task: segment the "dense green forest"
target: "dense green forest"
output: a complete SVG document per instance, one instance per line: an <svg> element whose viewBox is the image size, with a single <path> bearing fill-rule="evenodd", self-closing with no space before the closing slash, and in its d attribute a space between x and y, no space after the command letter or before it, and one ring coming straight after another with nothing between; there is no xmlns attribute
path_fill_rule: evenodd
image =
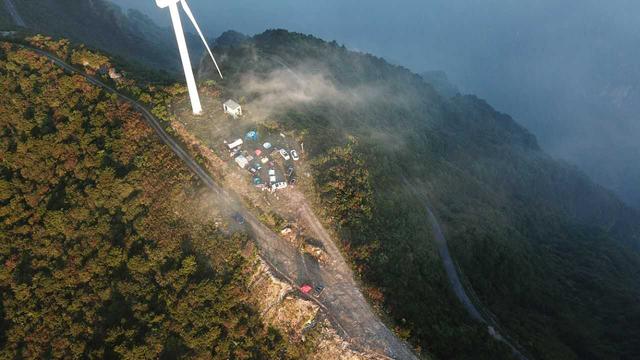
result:
<svg viewBox="0 0 640 360"><path fill-rule="evenodd" d="M80 76L66 74L47 59L8 43L0 44L0 170L0 357L17 359L70 358L172 359L180 357L230 359L265 358L299 358L302 350L288 344L279 333L263 324L256 309L251 306L247 283L251 260L242 255L248 240L245 235L228 233L214 220L215 208L203 200L202 185L166 147L161 144L136 112L113 96L91 85Z"/></svg>
<svg viewBox="0 0 640 360"><path fill-rule="evenodd" d="M262 116L302 135L307 155L313 158L318 206L341 236L343 249L364 281L382 293L377 298L414 345L440 358L491 359L509 357L509 351L489 338L481 324L474 324L459 305L448 286L427 220L425 204L429 202L442 223L455 259L480 302L497 318L500 325L536 359L632 359L640 357L640 215L574 168L549 157L538 147L536 138L511 119L474 96L442 97L421 77L374 56L352 52L337 44L282 30L272 30L218 49L226 55L224 87L228 93L245 100L247 112ZM285 89L312 96L314 100L290 101ZM320 83L324 91L312 88Z"/></svg>

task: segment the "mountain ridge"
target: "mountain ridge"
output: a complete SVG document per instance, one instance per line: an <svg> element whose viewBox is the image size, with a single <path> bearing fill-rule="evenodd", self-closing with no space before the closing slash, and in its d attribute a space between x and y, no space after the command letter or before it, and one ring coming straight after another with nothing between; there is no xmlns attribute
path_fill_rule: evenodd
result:
<svg viewBox="0 0 640 360"><path fill-rule="evenodd" d="M489 338L482 325L469 320L450 292L425 221L426 215L417 198L400 180L402 174L418 184L433 205L451 245L451 250L464 275L463 281L491 311L514 338L538 358L570 358L635 357L640 351L633 341L638 338L639 307L631 301L638 297L638 213L572 167L552 159L540 150L535 137L509 117L472 95L444 97L420 76L372 55L349 52L345 47L310 36L281 30L271 30L217 49L225 58L223 82L208 74L213 68L202 60L199 73L202 80L215 80L224 96L240 98L252 121L274 123L279 129L300 132L310 158L319 210L341 237L340 245L382 310L388 313L399 331L417 347L441 358L503 358L509 355Z"/></svg>
<svg viewBox="0 0 640 360"><path fill-rule="evenodd" d="M444 313L448 312L432 292L443 287L441 271L436 266L432 240L423 233L425 214L399 179L401 174L421 184L443 226L455 258L462 270L467 283L501 323L535 358L599 358L640 351L632 344L618 340L622 333L638 338L640 329L630 320L640 313L638 306L612 310L591 298L602 298L602 303L631 302L640 292L640 279L635 268L640 265L638 212L623 203L609 191L596 184L575 167L555 160L541 150L534 136L507 115L499 112L473 95L443 97L418 75L371 55L351 52L334 42L326 42L312 36L278 29L261 33L233 47L215 49L226 57L224 81L219 82L228 96L245 99L243 104L253 121L278 124L279 130L301 132L308 155L316 165L315 182L326 217L332 219L346 252L366 283L385 293L383 304L398 324L411 319L411 338L417 346L425 346L441 357L468 357L472 350L459 347L457 355L445 346L452 341L433 326L440 321L451 324L457 316L450 312L448 321L419 310L434 306ZM349 165L353 158L362 158L367 175ZM212 78L210 64L202 63L199 71L203 79ZM372 184L372 197L352 185L363 182ZM492 347L478 336L475 349ZM370 209L365 213L353 212L354 206ZM578 326L572 318L578 318L590 326ZM630 316L626 319L612 314L618 311ZM608 319L602 323L592 313ZM570 282L572 291L562 290Z"/></svg>
<svg viewBox="0 0 640 360"><path fill-rule="evenodd" d="M114 56L155 69L175 74L182 68L175 43L175 37L172 29L159 27L146 15L136 9L129 9L125 12L117 5L105 0L92 0L79 2L71 0L26 0L15 3L15 7L27 24L23 30L32 33L41 33L58 38L66 38L78 43L103 50ZM186 33L188 45L194 55L199 56L203 51L200 40L194 34ZM5 7L0 7L0 14L6 15ZM6 27L14 24L5 24Z"/></svg>

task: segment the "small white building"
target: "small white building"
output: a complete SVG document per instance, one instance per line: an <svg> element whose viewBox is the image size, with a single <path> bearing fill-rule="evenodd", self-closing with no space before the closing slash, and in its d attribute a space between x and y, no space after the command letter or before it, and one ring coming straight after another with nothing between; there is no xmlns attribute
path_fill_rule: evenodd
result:
<svg viewBox="0 0 640 360"><path fill-rule="evenodd" d="M235 162L243 169L249 164L249 160L245 157L243 155L239 155L239 156L235 158Z"/></svg>
<svg viewBox="0 0 640 360"><path fill-rule="evenodd" d="M223 104L223 108L225 113L230 115L236 118L240 116L242 116L242 109L240 105L236 102L235 101L230 99Z"/></svg>

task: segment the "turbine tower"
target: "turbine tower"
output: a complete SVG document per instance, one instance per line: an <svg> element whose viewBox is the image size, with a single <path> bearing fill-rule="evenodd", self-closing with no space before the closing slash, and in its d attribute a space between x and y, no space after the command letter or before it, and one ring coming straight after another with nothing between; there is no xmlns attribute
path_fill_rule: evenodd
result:
<svg viewBox="0 0 640 360"><path fill-rule="evenodd" d="M170 12L183 67L193 111L193 113L197 115L202 113L202 108L188 50L179 11L177 2L180 2L185 13L194 26L205 46L221 78L223 78L220 69L204 36L198 25L192 12L185 0L156 0L156 3L159 8L164 8L169 7Z"/></svg>

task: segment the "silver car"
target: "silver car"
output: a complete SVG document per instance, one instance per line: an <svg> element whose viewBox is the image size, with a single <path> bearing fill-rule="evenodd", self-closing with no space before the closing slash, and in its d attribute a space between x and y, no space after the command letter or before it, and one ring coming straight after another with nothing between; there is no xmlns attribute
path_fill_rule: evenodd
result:
<svg viewBox="0 0 640 360"><path fill-rule="evenodd" d="M287 161L291 159L291 158L288 152L284 149L280 149L279 152L284 159L284 160L288 160Z"/></svg>

